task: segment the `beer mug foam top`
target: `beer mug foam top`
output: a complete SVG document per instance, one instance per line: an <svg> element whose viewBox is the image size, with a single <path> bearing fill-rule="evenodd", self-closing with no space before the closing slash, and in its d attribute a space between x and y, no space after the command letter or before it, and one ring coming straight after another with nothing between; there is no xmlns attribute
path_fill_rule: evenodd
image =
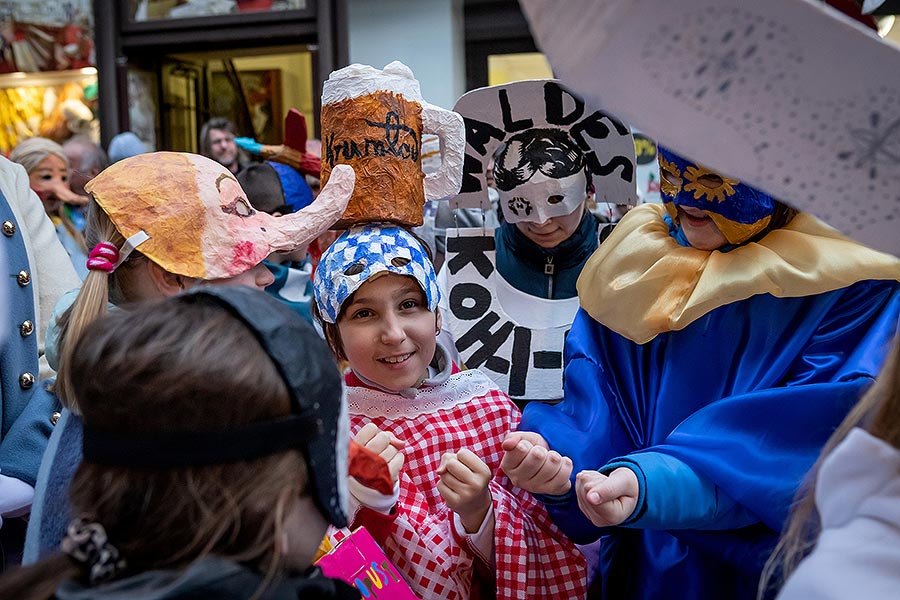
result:
<svg viewBox="0 0 900 600"><path fill-rule="evenodd" d="M396 61L380 69L365 65L354 64L331 73L323 85L322 108L322 162L321 181L324 186L337 163L351 165L356 173L356 184L346 211L333 228L343 229L357 223L387 221L409 226L422 225L424 201L453 197L460 191L465 143L465 131L462 117L455 112L431 105L422 98L419 83L406 65ZM425 176L422 170L422 133L432 133L440 138L441 168Z"/></svg>

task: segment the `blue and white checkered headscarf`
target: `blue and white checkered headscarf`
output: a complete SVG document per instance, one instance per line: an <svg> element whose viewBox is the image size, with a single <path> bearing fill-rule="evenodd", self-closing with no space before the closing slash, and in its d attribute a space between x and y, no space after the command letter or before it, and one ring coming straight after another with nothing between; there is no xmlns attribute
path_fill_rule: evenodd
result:
<svg viewBox="0 0 900 600"><path fill-rule="evenodd" d="M422 245L406 230L396 225L376 223L353 227L341 234L322 256L314 277L314 293L319 312L325 322L336 323L342 305L363 283L378 273L387 272L414 277L423 289L429 310L435 311L441 298L433 265Z"/></svg>

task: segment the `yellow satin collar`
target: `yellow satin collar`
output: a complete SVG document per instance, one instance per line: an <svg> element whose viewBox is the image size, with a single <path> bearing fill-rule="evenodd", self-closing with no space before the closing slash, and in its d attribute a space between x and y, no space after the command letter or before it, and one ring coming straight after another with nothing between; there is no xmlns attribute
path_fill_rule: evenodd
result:
<svg viewBox="0 0 900 600"><path fill-rule="evenodd" d="M809 214L800 213L786 227L772 231L760 241L736 248L729 252L707 251L682 246L670 235L663 217L665 210L662 205L648 204L633 209L618 224L585 265L577 283L580 304L594 319L636 343L644 344L660 333L682 329L714 309L759 294L768 293L776 297L802 297L840 289L862 280L900 280L900 259L875 251L844 236Z"/></svg>

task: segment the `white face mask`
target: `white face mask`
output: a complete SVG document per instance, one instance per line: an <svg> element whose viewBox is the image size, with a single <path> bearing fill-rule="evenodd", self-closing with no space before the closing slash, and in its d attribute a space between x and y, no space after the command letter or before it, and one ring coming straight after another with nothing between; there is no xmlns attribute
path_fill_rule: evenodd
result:
<svg viewBox="0 0 900 600"><path fill-rule="evenodd" d="M586 200L586 179L582 170L572 175L562 178L551 178L538 171L525 183L509 191L499 190L499 201L505 220L511 223L522 222L544 223L551 218L571 214Z"/></svg>

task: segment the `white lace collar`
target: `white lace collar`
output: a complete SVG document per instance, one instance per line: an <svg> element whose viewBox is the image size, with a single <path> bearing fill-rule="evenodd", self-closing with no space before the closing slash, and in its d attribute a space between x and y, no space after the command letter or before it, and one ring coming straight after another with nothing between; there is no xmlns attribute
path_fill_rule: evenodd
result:
<svg viewBox="0 0 900 600"><path fill-rule="evenodd" d="M448 409L467 402L475 397L483 396L492 390L498 389L495 383L480 371L474 369L456 373L437 385L424 385L417 389L415 397L407 398L397 394L359 386L349 387L347 397L350 414L371 417L402 418L413 418L420 415Z"/></svg>

